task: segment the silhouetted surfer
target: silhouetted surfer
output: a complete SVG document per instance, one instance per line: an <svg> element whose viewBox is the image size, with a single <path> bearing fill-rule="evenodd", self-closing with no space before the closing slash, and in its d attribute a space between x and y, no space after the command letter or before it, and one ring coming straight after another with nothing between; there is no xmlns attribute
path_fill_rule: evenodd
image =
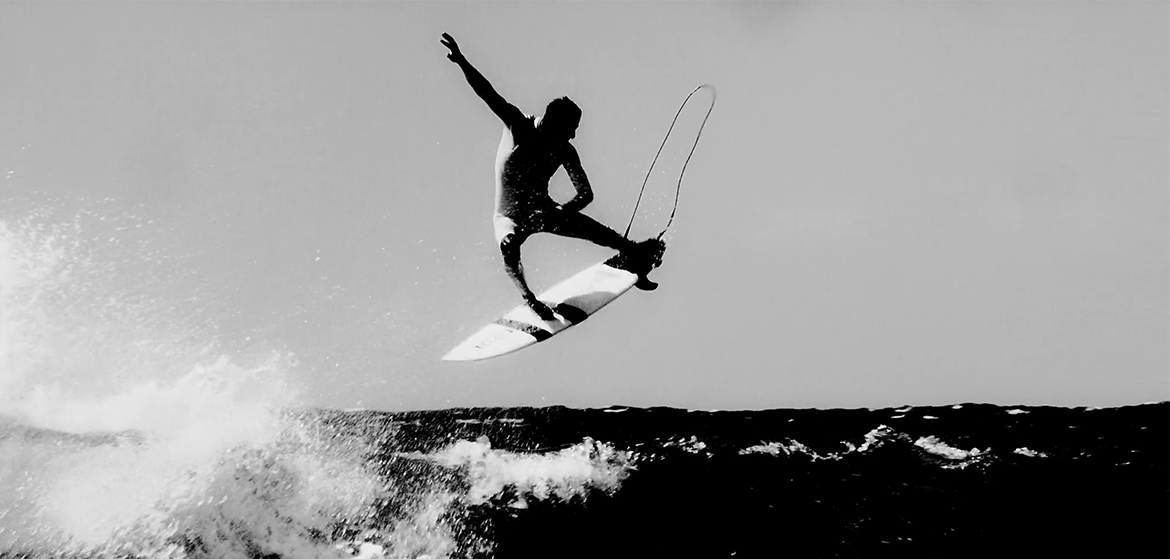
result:
<svg viewBox="0 0 1170 559"><path fill-rule="evenodd" d="M544 232L587 240L599 245L638 255L647 265L638 267L639 277L635 287L650 291L658 286L645 276L664 249L664 242L654 238L635 243L581 212L593 199L593 194L577 152L569 141L574 138L582 113L579 107L567 97L556 98L548 104L543 118L526 115L499 95L483 75L468 62L451 36L444 33L440 42L450 50L447 58L459 65L473 90L503 122L505 129L497 152L494 227L506 269L527 303L544 320L554 320L554 313L546 304L538 300L526 283L520 259L520 246L531 234ZM577 194L565 204L558 204L548 195L549 181L559 167L564 167Z"/></svg>

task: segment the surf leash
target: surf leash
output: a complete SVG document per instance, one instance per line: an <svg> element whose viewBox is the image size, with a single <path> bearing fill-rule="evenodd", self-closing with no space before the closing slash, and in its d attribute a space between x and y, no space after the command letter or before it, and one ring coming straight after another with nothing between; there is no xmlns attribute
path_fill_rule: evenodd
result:
<svg viewBox="0 0 1170 559"><path fill-rule="evenodd" d="M634 221L648 182L654 167L681 113L694 94L701 89L708 88L711 93L711 101L689 152L680 171L672 210L667 223L663 230L658 234L657 238L661 239L669 228L675 216L679 199L683 177L687 166L696 148L706 123L713 109L716 99L716 88L709 84L704 84L695 88L684 100L676 113L652 162L649 167L640 190L636 204L627 227L623 236L628 239Z"/></svg>

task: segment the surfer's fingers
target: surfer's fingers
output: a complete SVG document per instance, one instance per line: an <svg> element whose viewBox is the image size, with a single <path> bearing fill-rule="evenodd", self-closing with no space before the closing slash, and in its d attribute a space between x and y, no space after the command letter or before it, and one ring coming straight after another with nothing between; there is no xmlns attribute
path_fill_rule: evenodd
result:
<svg viewBox="0 0 1170 559"><path fill-rule="evenodd" d="M454 38L450 35L444 32L442 35L441 43L445 46L450 49L454 52L458 52L459 48Z"/></svg>

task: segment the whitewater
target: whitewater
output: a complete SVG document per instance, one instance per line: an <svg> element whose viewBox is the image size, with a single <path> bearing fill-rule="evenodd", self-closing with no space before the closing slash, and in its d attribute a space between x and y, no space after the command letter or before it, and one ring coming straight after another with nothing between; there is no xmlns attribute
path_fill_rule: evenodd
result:
<svg viewBox="0 0 1170 559"><path fill-rule="evenodd" d="M297 358L288 350L244 351L222 344L201 313L199 297L173 298L186 281L180 259L132 232L166 226L104 209L100 202L78 209L39 204L0 216L0 557L301 558L340 557L647 557L904 556L1026 556L1056 553L1168 553L1167 402L1106 409L1005 406L972 403L891 409L712 411L663 408L466 408L404 412L314 409L292 380Z"/></svg>

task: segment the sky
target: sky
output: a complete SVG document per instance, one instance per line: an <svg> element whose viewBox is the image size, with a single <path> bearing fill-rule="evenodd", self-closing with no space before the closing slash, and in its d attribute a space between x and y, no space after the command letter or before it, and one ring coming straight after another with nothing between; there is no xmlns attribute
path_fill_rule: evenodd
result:
<svg viewBox="0 0 1170 559"><path fill-rule="evenodd" d="M173 383L186 369L220 356L242 364L277 356L302 405L399 410L469 406L667 406L702 409L870 407L985 402L1007 405L1113 406L1170 399L1170 4L1163 2L775 3L705 2L20 3L0 2L0 275L3 366L22 370L22 390L42 382L66 392L127 390L143 382ZM585 111L575 143L597 197L584 213L623 231L651 160L684 96L701 83L718 89L716 105L686 172L656 292L631 292L579 326L525 351L478 363L441 363L440 355L519 302L492 238L493 165L502 125L467 85L438 39L446 31L507 100L534 115L553 97L571 96ZM664 225L681 167L710 98L700 91L684 112L647 186L647 200L632 235L648 237ZM537 235L523 247L529 281L538 291L610 254L577 240ZM555 198L572 196L563 170L550 185Z"/></svg>

